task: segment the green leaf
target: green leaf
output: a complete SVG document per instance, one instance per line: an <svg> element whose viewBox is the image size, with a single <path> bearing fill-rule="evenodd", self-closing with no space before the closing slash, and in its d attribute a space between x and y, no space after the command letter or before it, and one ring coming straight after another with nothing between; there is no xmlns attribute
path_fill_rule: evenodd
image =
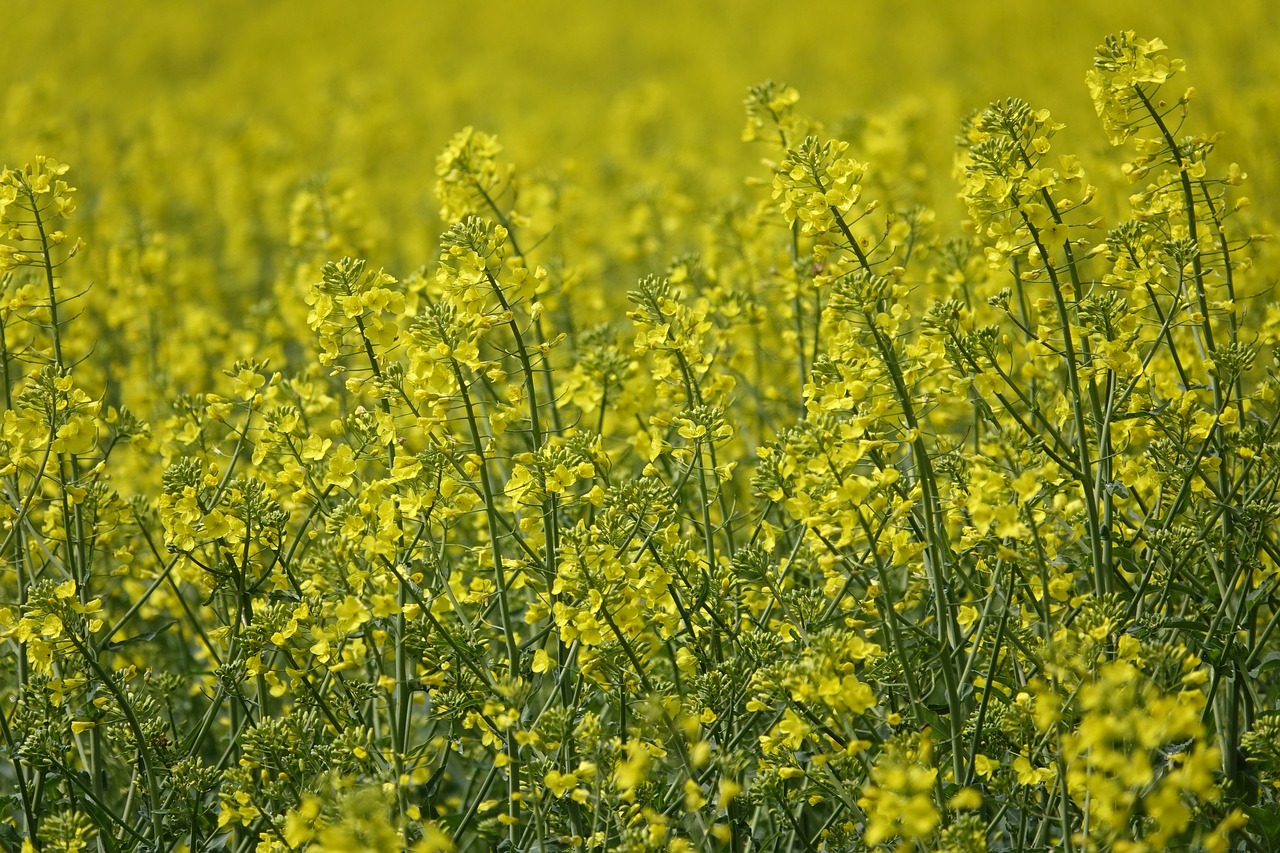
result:
<svg viewBox="0 0 1280 853"><path fill-rule="evenodd" d="M109 642L103 646L103 650L108 651L116 651L129 645L141 642L147 642L152 640L178 622L174 619L168 621L160 627L152 631L142 633L125 639Z"/></svg>

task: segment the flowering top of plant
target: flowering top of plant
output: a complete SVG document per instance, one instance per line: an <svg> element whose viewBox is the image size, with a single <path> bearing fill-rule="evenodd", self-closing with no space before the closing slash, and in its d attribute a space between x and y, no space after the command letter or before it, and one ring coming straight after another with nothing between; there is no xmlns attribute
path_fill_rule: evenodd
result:
<svg viewBox="0 0 1280 853"><path fill-rule="evenodd" d="M183 293L207 272L191 246L140 223L107 239L104 279L93 288L64 226L75 210L65 166L48 158L0 174L1 548L0 777L16 794L0 806L0 846L20 850L454 851L459 850L1209 850L1264 844L1280 772L1274 643L1280 621L1276 323L1236 165L1218 166L1213 136L1182 134L1192 97L1165 98L1161 86L1185 68L1159 42L1124 33L1104 43L1088 82L1109 139L1131 144L1127 163L1090 162L1060 150L1062 123L1022 99L1001 99L962 122L957 163L963 222L921 206L921 177L892 157L910 129L851 125L830 130L798 113L799 92L773 81L749 89L745 138L766 150L767 179L700 220L661 174L627 201L626 223L593 251L564 234L592 210L566 174L511 165L494 135L468 127L447 142L432 171L441 226L432 261L406 268L354 190L324 178L227 204L279 203L289 216L285 249L262 251L255 338L229 335L216 371L170 362L171 336L222 315ZM221 270L268 238L227 227ZM100 289L125 335L92 346ZM674 233L690 245L654 262Z"/></svg>

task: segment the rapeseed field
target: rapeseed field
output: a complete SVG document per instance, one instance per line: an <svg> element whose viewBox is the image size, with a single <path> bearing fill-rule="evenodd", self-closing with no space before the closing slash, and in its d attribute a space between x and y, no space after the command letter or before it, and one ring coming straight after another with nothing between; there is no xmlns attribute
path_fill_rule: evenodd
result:
<svg viewBox="0 0 1280 853"><path fill-rule="evenodd" d="M25 853L727 851L1230 851L1280 848L1280 263L1269 245L1280 191L1280 14L1267 3L1032 3L492 2L97 4L8 0L0 110L0 849Z"/></svg>

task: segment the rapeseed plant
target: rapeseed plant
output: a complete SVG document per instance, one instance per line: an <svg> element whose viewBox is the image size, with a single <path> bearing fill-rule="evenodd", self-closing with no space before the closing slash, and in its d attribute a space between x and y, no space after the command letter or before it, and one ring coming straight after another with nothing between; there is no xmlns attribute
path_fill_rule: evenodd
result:
<svg viewBox="0 0 1280 853"><path fill-rule="evenodd" d="M204 261L173 210L114 233L77 208L67 166L46 156L0 174L3 543L0 709L3 754L0 844L5 850L415 850L1227 850L1269 843L1280 771L1275 679L1278 372L1267 262L1238 167L1215 159L1216 137L1187 134L1195 90L1175 88L1189 69L1160 41L1122 32L1100 45L1086 82L1105 136L1128 160L1063 153L1064 125L1023 99L1002 99L962 121L955 164L965 220L923 207L926 178L894 157L918 142L909 121L828 127L801 112L798 88L770 81L748 89L744 138L765 160L746 196L717 205L675 165L609 209L565 174L519 168L494 133L467 126L427 165L436 198L414 216L440 224L432 252L384 220L348 176L294 181L283 142L261 127L219 156L280 161L281 174L217 190L229 220ZM201 305L204 277L256 265L256 291ZM174 337L199 327L216 333L207 365L174 357ZM287 212L285 229L254 232L248 212L270 203ZM103 261L82 257L81 227L104 242ZM653 125L635 108L635 156ZM232 331L225 308L261 320Z"/></svg>

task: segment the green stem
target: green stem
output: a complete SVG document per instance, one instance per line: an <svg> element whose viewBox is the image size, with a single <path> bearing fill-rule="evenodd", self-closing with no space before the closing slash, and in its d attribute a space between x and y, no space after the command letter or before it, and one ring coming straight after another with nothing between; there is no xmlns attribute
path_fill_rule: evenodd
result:
<svg viewBox="0 0 1280 853"><path fill-rule="evenodd" d="M139 760L142 766L150 804L149 815L151 823L152 839L157 846L161 844L164 836L162 799L155 765L145 733L128 698L115 682L110 673L106 671L88 646L72 633L68 632L67 637L117 702L136 740Z"/></svg>

